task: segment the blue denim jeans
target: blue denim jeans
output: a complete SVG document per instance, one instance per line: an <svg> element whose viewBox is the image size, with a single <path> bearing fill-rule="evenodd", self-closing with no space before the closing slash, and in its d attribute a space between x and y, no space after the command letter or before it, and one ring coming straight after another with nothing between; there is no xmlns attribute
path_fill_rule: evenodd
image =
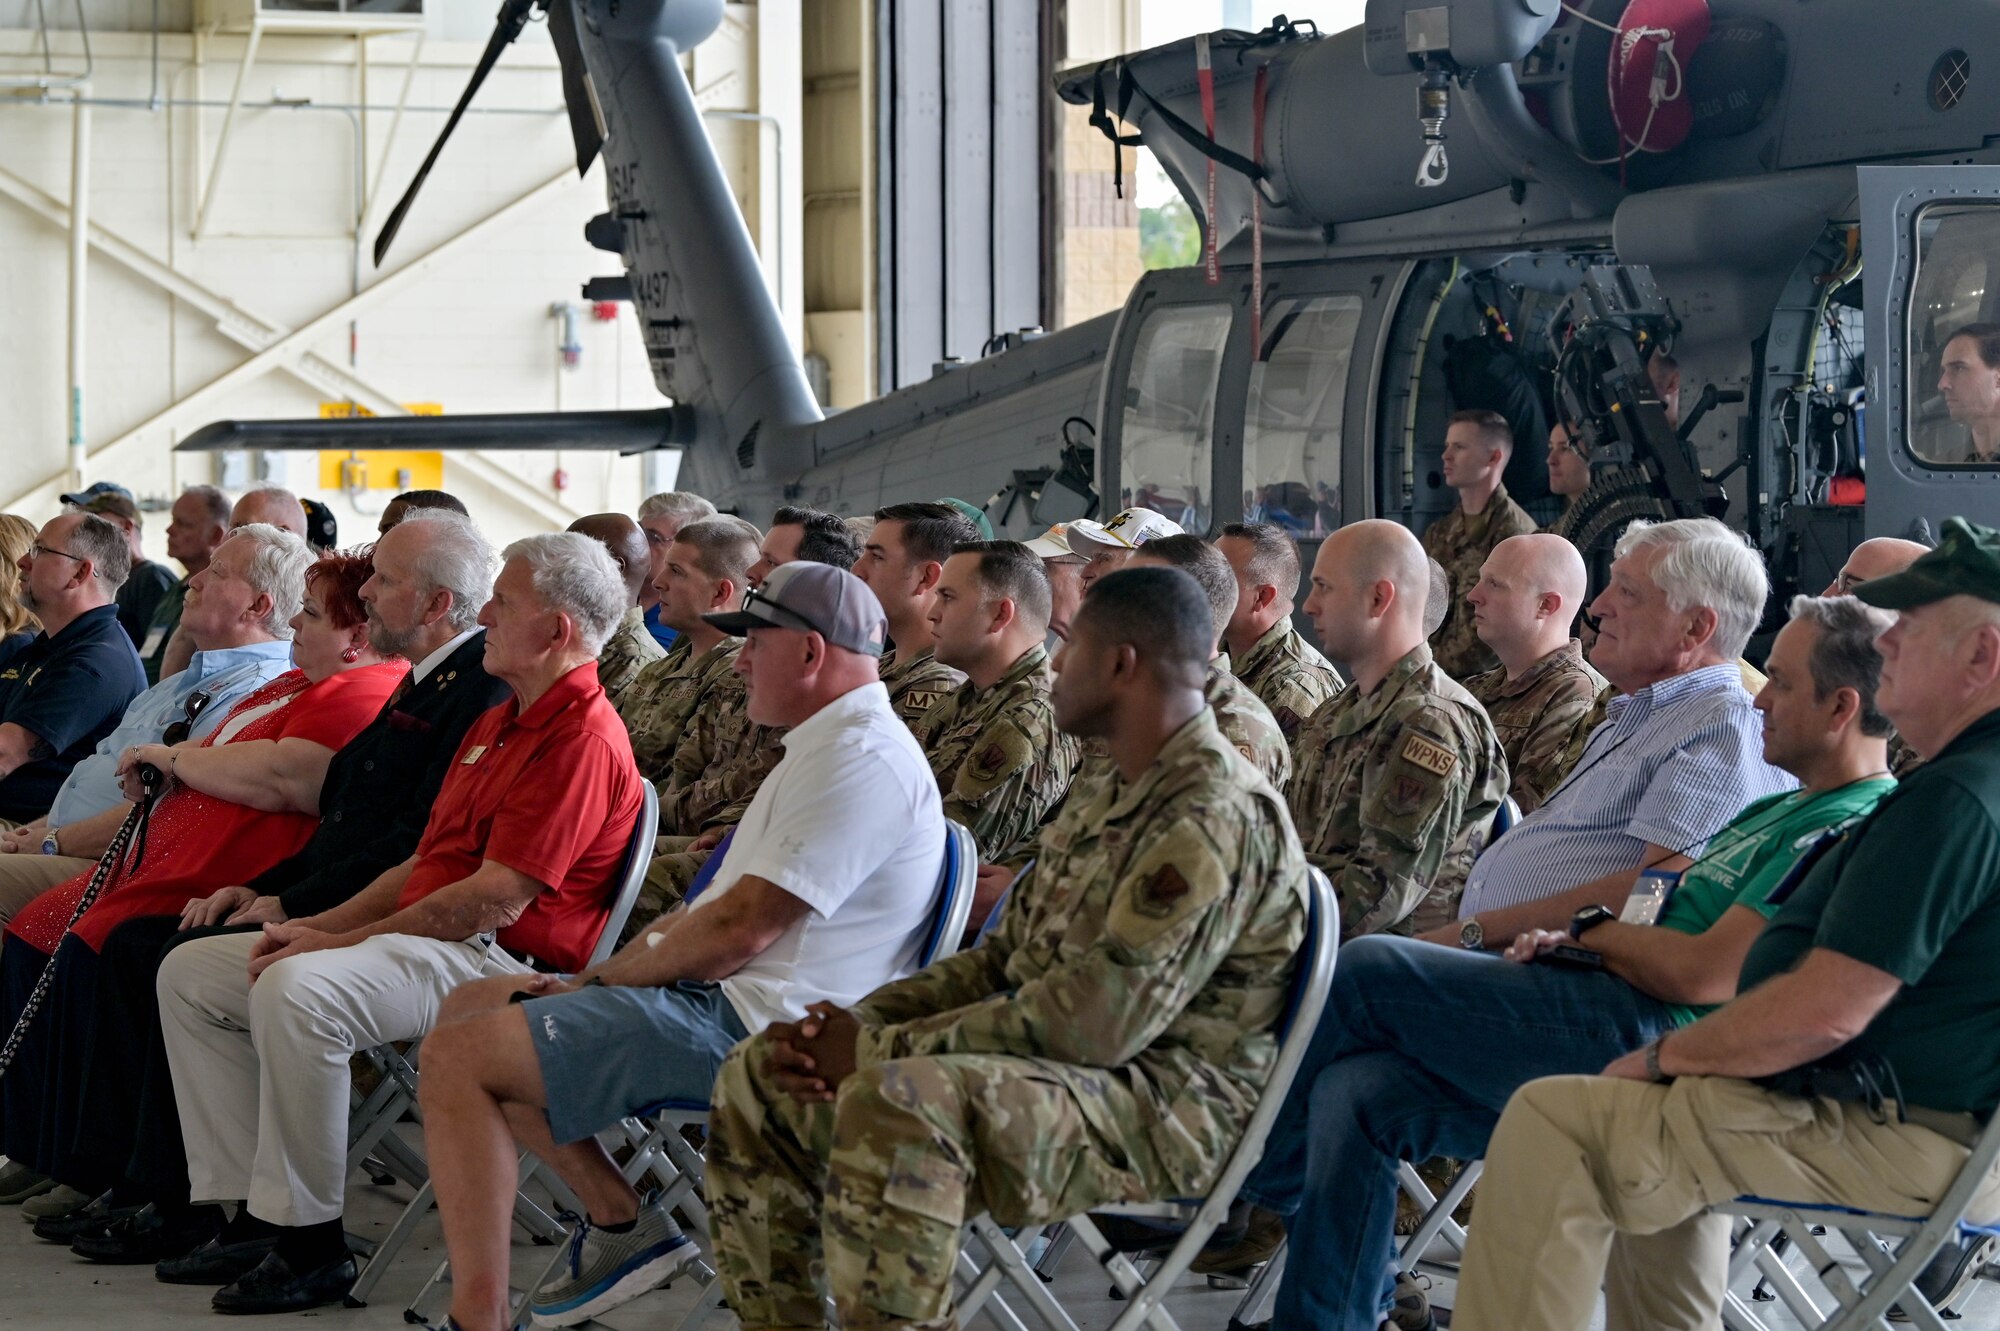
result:
<svg viewBox="0 0 2000 1331"><path fill-rule="evenodd" d="M1376 1331L1394 1290L1397 1163L1441 1155L1468 1160L1482 1158L1500 1112L1516 1088L1537 1077L1592 1073L1671 1027L1669 1009L1610 974L1528 964L1399 937L1367 935L1342 946L1327 1006L1257 1168L1242 1196L1286 1217L1290 1255L1275 1309L1273 1331Z"/></svg>

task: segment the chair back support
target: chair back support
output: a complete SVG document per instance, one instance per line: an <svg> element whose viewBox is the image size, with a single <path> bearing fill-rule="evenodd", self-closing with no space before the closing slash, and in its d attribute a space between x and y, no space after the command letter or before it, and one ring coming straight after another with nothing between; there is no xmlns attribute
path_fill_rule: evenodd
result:
<svg viewBox="0 0 2000 1331"><path fill-rule="evenodd" d="M1520 821L1523 815L1518 802L1510 795L1503 797L1495 814L1488 844L1498 839Z"/></svg>
<svg viewBox="0 0 2000 1331"><path fill-rule="evenodd" d="M652 783L641 779L642 805L623 864L611 910L593 948L589 963L594 966L606 960L614 951L640 895L653 854L657 836L658 796Z"/></svg>
<svg viewBox="0 0 2000 1331"><path fill-rule="evenodd" d="M944 852L934 902L931 923L918 959L920 969L955 953L966 929L973 903L979 861L977 844L968 829L947 818Z"/></svg>

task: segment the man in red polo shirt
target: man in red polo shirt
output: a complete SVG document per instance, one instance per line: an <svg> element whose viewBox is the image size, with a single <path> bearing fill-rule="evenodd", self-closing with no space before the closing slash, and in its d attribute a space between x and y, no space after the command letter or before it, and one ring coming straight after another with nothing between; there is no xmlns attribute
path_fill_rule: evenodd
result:
<svg viewBox="0 0 2000 1331"><path fill-rule="evenodd" d="M255 1313L295 1310L341 1299L356 1276L342 1231L351 1054L357 1049L420 1038L432 1028L446 994L469 979L529 969L522 956L561 972L583 967L603 927L643 797L625 728L597 682L596 657L625 610L623 579L603 546L573 532L527 538L512 545L480 622L487 628L484 665L516 695L475 722L442 789L416 853L345 903L314 917L188 943L170 953L159 972L162 1024L187 1147L193 1201L245 1201L246 1224L267 1226L272 1248L252 1270L217 1269L217 1311Z"/></svg>

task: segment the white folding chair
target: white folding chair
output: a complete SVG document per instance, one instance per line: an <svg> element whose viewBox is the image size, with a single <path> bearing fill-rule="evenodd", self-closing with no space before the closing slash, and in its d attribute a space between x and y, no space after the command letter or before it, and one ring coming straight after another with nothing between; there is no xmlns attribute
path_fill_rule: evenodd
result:
<svg viewBox="0 0 2000 1331"><path fill-rule="evenodd" d="M660 1189L664 1206L685 1216L705 1255L691 1271L699 1286L697 1299L678 1325L689 1328L722 1306L720 1281L712 1263L713 1245L706 1206L702 1199L703 1161L700 1152L687 1138L687 1130L707 1127L708 1101L669 1101L646 1106L599 1137L610 1150L631 1149L621 1172L638 1187L650 1182ZM977 844L968 829L947 818L945 843L928 928L917 958L918 970L954 954L970 917L979 863ZM531 1292L552 1276L566 1254L560 1242L557 1251L525 1288L517 1290L512 1319L520 1324ZM431 1289L448 1277L448 1264L442 1261L405 1311L406 1320L423 1322L422 1306ZM582 1209L552 1175L544 1179L569 1209ZM536 1174L539 1163L524 1152L521 1163L523 1183Z"/></svg>
<svg viewBox="0 0 2000 1331"><path fill-rule="evenodd" d="M1100 1207L1097 1213L1186 1224L1170 1251L1143 1275L1131 1259L1111 1247L1089 1215L1073 1216L1064 1222L1126 1302L1109 1331L1134 1331L1143 1324L1161 1331L1178 1331L1178 1324L1164 1306L1165 1298L1225 1216L1242 1183L1256 1163L1309 1044L1332 982L1338 938L1339 909L1330 883L1318 869L1309 869L1309 919L1287 1005L1279 1024L1279 1054L1264 1092L1209 1194L1203 1199ZM1003 1283L1055 1331L1078 1331L1078 1326L1027 1261L1025 1250L1048 1226L1027 1226L1010 1236L988 1214L972 1218L967 1228L967 1249L975 1238L988 1259L983 1265L969 1254L960 1266L970 1277L958 1296L958 1321L964 1326L984 1310L1010 1328L1020 1321L996 1293Z"/></svg>
<svg viewBox="0 0 2000 1331"><path fill-rule="evenodd" d="M349 1168L386 1156L387 1173L417 1189L415 1196L370 1255L347 1299L348 1306L361 1307L435 1202L427 1170L420 1153L390 1130L405 1114L416 1111L418 1078L415 1047L406 1055L389 1044L368 1049L365 1054L383 1076L374 1091L356 1105L350 1115ZM623 861L611 909L594 945L588 964L596 965L611 955L642 890L657 837L658 795L650 782L641 781L642 807ZM553 1242L564 1233L559 1221L517 1188L516 1218L539 1241ZM518 1185L525 1186L534 1171L525 1167ZM371 1180L385 1181L370 1170Z"/></svg>
<svg viewBox="0 0 2000 1331"><path fill-rule="evenodd" d="M1831 1331L1890 1331L1885 1313L1896 1304L1919 1331L1945 1331L1940 1313L1913 1287L1916 1278L1945 1243L1969 1237L2000 1235L2000 1226L1966 1223L1965 1211L2000 1157L2000 1114L1985 1126L1957 1176L1929 1215L1890 1215L1834 1205L1745 1196L1711 1210L1742 1221L1728 1268L1731 1287L1755 1269L1771 1281L1774 1290L1803 1328ZM1803 1259L1806 1271L1832 1303L1824 1311L1771 1246L1782 1233ZM1769 1331L1743 1300L1732 1292L1725 1298L1725 1321L1736 1331ZM1857 1280L1814 1231L1817 1226L1841 1237L1865 1267Z"/></svg>

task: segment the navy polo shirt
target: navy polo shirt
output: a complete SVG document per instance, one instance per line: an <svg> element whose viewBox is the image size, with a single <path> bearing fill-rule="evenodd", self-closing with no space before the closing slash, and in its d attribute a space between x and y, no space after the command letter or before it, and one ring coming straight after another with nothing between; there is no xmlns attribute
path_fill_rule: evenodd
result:
<svg viewBox="0 0 2000 1331"><path fill-rule="evenodd" d="M93 752L98 742L115 729L129 703L147 687L143 667L128 635L119 623L117 605L105 605L81 615L53 636L43 633L0 668L0 722L21 726L39 740L29 761L0 781L0 818L25 823L46 813L73 766Z"/></svg>

